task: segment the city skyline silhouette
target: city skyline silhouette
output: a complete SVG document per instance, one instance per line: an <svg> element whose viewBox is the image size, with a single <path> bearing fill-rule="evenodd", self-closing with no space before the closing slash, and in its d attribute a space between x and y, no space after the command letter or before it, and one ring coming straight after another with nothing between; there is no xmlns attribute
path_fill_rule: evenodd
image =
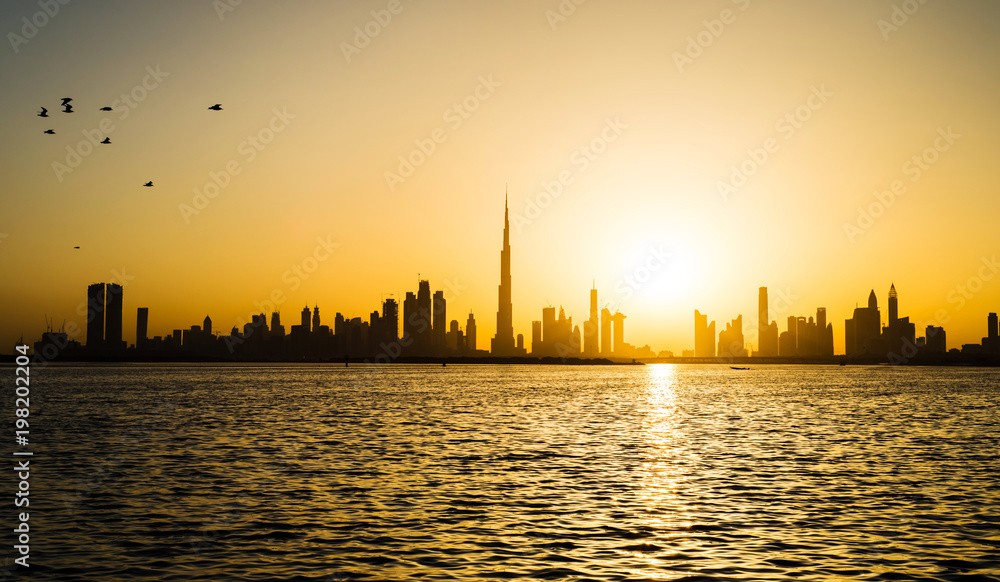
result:
<svg viewBox="0 0 1000 582"><path fill-rule="evenodd" d="M262 312L214 334L211 316L206 315L201 325L175 329L163 336L149 334L149 306L136 309L135 340L130 346L123 332L123 286L115 283L95 283L87 286L85 345L77 339L81 330L75 324L55 330L50 324L34 347L42 361L84 359L162 360L339 361L361 360L365 363L388 363L416 358L520 359L529 358L565 361L682 359L704 361L740 361L752 356L759 361L810 360L830 363L836 355L844 361L907 363L1000 363L1000 329L996 312L988 313L986 334L979 343L948 348L944 327L927 323L925 335L918 337L916 324L899 315L899 296L893 283L888 290L888 319L882 320L874 288L870 293L866 307L857 307L843 325L845 350L835 353L834 323L828 323L826 307L816 307L816 317L788 315L786 330L779 333L778 322L770 319L772 308L767 287L758 288L757 343L755 348L746 338L742 313L716 334L716 321L708 322L708 315L694 310L693 349L657 351L648 345L637 347L625 341L624 323L627 316L616 309L613 315L606 305L598 312L600 294L596 286L590 289L590 317L583 326L575 325L562 307L542 307L542 319L532 321L530 339L513 327L510 225L506 191L497 306L497 334L491 339L489 350L480 349L474 312L470 311L464 329L458 319L448 320L446 292L432 289L429 280L419 279L417 292L407 291L402 305L393 297L386 298L367 318L335 313L333 326L323 324L319 305L302 307L298 324L283 325L277 296L271 312Z"/></svg>

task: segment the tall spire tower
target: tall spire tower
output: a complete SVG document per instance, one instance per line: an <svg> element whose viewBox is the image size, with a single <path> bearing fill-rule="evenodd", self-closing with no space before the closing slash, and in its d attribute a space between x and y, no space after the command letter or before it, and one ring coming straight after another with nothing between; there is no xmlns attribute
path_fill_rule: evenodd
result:
<svg viewBox="0 0 1000 582"><path fill-rule="evenodd" d="M893 283L891 285L888 296L888 309L889 325L893 327L898 319L898 295Z"/></svg>
<svg viewBox="0 0 1000 582"><path fill-rule="evenodd" d="M515 345L512 322L511 279L510 267L511 263L511 251L509 241L509 217L506 188L505 190L505 210L503 244L501 252L500 271L500 281L498 295L497 332L491 343L491 353L496 356L509 356L514 355Z"/></svg>

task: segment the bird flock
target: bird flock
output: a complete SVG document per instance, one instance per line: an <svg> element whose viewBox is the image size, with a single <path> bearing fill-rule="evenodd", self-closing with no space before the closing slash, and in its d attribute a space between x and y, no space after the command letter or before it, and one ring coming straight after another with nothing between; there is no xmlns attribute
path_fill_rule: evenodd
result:
<svg viewBox="0 0 1000 582"><path fill-rule="evenodd" d="M75 113L71 104L73 98L61 98L62 113ZM47 107L41 106L41 111L37 113L37 117L49 118ZM207 108L213 111L222 111L222 105L217 103ZM109 145L112 143L109 136L104 136L106 137L98 143L105 145ZM99 107L99 111L106 112L114 111L110 106ZM50 128L43 131L44 134L53 135L57 132ZM141 185L144 187L154 187L153 181L150 180ZM73 250L80 250L81 246L74 246Z"/></svg>
<svg viewBox="0 0 1000 582"><path fill-rule="evenodd" d="M62 98L60 106L63 113L75 113L71 104L73 98ZM47 107L41 106L41 110L37 115L38 117L49 118ZM208 107L208 110L217 111L222 111L222 105L218 103ZM105 145L109 145L112 143L109 136L104 136L106 137L98 143ZM99 111L109 112L114 110L109 106L99 107ZM57 132L50 128L43 131L44 134L53 135ZM153 181L148 181L142 185L145 187L153 187Z"/></svg>

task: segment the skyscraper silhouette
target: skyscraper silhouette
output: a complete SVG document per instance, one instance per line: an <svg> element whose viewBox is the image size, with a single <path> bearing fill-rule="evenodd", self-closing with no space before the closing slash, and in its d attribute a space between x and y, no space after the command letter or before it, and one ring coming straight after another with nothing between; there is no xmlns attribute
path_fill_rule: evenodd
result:
<svg viewBox="0 0 1000 582"><path fill-rule="evenodd" d="M398 306L395 299L390 298L383 301L382 312L383 340L390 343L397 341L399 332L398 315Z"/></svg>
<svg viewBox="0 0 1000 582"><path fill-rule="evenodd" d="M909 321L909 317L899 318L898 313L898 295L893 283L888 293L888 304L889 318L888 325L882 328L880 352L885 353L890 352L899 354L911 349L915 349L916 333L916 326Z"/></svg>
<svg viewBox="0 0 1000 582"><path fill-rule="evenodd" d="M271 314L271 325L270 329L272 334L279 337L283 337L285 334L284 328L281 323L280 318L280 311L273 311Z"/></svg>
<svg viewBox="0 0 1000 582"><path fill-rule="evenodd" d="M87 341L87 350L93 353L119 352L125 349L126 345L122 339L123 289L121 285L110 283L97 283L88 286Z"/></svg>
<svg viewBox="0 0 1000 582"><path fill-rule="evenodd" d="M605 357L609 357L613 354L612 339L612 316L610 310L605 306L601 311L601 333L600 354Z"/></svg>
<svg viewBox="0 0 1000 582"><path fill-rule="evenodd" d="M137 309L136 338L135 347L140 350L144 345L148 336L148 307L141 307Z"/></svg>
<svg viewBox="0 0 1000 582"><path fill-rule="evenodd" d="M123 286L113 283L107 283L105 289L105 344L108 349L113 352L122 350L126 347L123 338Z"/></svg>
<svg viewBox="0 0 1000 582"><path fill-rule="evenodd" d="M833 329L832 324L827 324L826 308L820 306L817 310L816 320L818 339L818 355L825 356L834 356L833 335Z"/></svg>
<svg viewBox="0 0 1000 582"><path fill-rule="evenodd" d="M500 281L498 289L498 304L496 334L491 343L491 354L498 356L510 356L516 353L516 348L513 330L512 319L511 258L511 250L509 242L509 216L507 198L505 193L505 209L503 243L501 252Z"/></svg>
<svg viewBox="0 0 1000 582"><path fill-rule="evenodd" d="M739 315L737 318L726 324L726 328L719 333L718 352L718 356L735 357L745 357L747 354L744 345L744 338L742 326L742 315Z"/></svg>
<svg viewBox="0 0 1000 582"><path fill-rule="evenodd" d="M310 309L305 305L301 313L300 323L302 332L309 333L311 329L310 322Z"/></svg>
<svg viewBox="0 0 1000 582"><path fill-rule="evenodd" d="M891 284L888 296L888 309L889 327L893 327L898 319L898 295L893 284Z"/></svg>
<svg viewBox="0 0 1000 582"><path fill-rule="evenodd" d="M434 350L438 353L443 353L445 346L445 339L447 334L452 329L446 329L446 301L443 291L439 290L434 292L433 297L433 312L432 316L433 322L433 333L432 338ZM455 333L457 338L458 324L455 320Z"/></svg>
<svg viewBox="0 0 1000 582"><path fill-rule="evenodd" d="M947 351L946 333L943 327L928 325L925 329L925 348L928 353L937 354L945 354Z"/></svg>
<svg viewBox="0 0 1000 582"><path fill-rule="evenodd" d="M866 308L855 308L852 319L845 320L845 354L850 355L875 354L880 351L880 315L874 290L871 290Z"/></svg>
<svg viewBox="0 0 1000 582"><path fill-rule="evenodd" d="M714 357L716 348L715 339L715 320L708 326L707 319L707 315L695 310L694 314L695 322L695 357Z"/></svg>
<svg viewBox="0 0 1000 582"><path fill-rule="evenodd" d="M414 354L424 356L429 355L432 347L432 295L430 286L428 280L419 280L418 285L418 290L416 298L417 314L417 320L415 323L415 336L412 348Z"/></svg>
<svg viewBox="0 0 1000 582"><path fill-rule="evenodd" d="M611 318L614 326L613 333L613 346L612 355L623 357L624 351L624 320L626 316L617 310L616 312Z"/></svg>
<svg viewBox="0 0 1000 582"><path fill-rule="evenodd" d="M777 323L769 321L769 307L767 287L759 287L758 310L758 355L764 357L772 357L778 355L778 341L779 337Z"/></svg>
<svg viewBox="0 0 1000 582"><path fill-rule="evenodd" d="M533 356L538 357L542 356L545 349L542 338L542 321L536 320L532 320L532 333L531 352Z"/></svg>
<svg viewBox="0 0 1000 582"><path fill-rule="evenodd" d="M417 297L413 292L406 292L403 305L403 333L402 337L405 341L404 345L412 345L416 338Z"/></svg>
<svg viewBox="0 0 1000 582"><path fill-rule="evenodd" d="M994 355L1000 353L1000 328L997 313L991 311L987 318L987 336L982 341L982 346L987 353Z"/></svg>
<svg viewBox="0 0 1000 582"><path fill-rule="evenodd" d="M471 352L477 350L477 328L473 312L472 314L471 310L467 320L465 336L467 350Z"/></svg>
<svg viewBox="0 0 1000 582"><path fill-rule="evenodd" d="M584 355L588 357L597 357L599 350L599 322L598 297L596 288L592 288L590 294L590 315L588 320L584 322L583 339Z"/></svg>

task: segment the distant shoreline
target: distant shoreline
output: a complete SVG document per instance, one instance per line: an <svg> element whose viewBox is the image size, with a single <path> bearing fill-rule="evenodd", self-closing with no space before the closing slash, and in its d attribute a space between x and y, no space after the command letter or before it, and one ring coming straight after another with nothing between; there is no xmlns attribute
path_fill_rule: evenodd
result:
<svg viewBox="0 0 1000 582"><path fill-rule="evenodd" d="M616 360L605 358L511 357L401 357L388 362L374 361L370 358L345 358L305 359L248 359L184 357L179 354L171 357L155 358L117 358L113 357L58 359L51 362L61 364L158 364L162 363L181 364L297 364L362 365L409 364L440 365L486 364L505 365L576 365L625 366L655 364L675 364L737 366L744 368L759 365L815 365L830 366L889 365L888 358L835 356L831 357L721 357L709 358L683 357ZM954 355L957 357L917 358L893 365L936 367L1000 367L1000 358L987 356L970 356ZM0 356L0 366L14 366L15 355L5 354ZM32 365L39 365L41 361L32 356Z"/></svg>

